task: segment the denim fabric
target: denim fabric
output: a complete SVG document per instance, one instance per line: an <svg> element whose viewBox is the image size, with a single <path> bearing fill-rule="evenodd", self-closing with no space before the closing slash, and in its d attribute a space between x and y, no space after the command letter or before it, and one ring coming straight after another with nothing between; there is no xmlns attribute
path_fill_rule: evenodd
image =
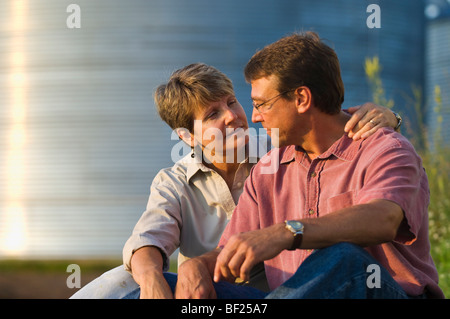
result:
<svg viewBox="0 0 450 319"><path fill-rule="evenodd" d="M362 247L347 243L341 243L326 248L315 251L312 255L305 260L294 275L283 284L273 291L266 297L270 299L369 299L373 298L392 299L404 299L408 297L404 291L386 270L369 254ZM368 265L378 265L380 270L380 281L379 288L369 288L367 284L367 278L373 273L367 270Z"/></svg>
<svg viewBox="0 0 450 319"><path fill-rule="evenodd" d="M327 298L332 299L351 298L355 299L378 298L388 299L409 298L404 291L384 268L380 264L380 288L369 288L367 284L367 278L373 273L367 270L368 265L378 264L376 260L361 247L346 243L341 243L323 249L317 250L305 260L292 277L269 294L252 287L232 284L225 282L215 283L214 285L218 299L260 299L264 298L275 299L318 299ZM138 299L140 295L140 288L134 281L131 275L121 266L106 273L79 291L71 298L85 298ZM172 273L164 273L165 278L174 292L177 280L177 275Z"/></svg>
<svg viewBox="0 0 450 319"><path fill-rule="evenodd" d="M123 264L106 272L77 291L70 299L121 299L139 287L137 283L134 280L131 274L125 270Z"/></svg>
<svg viewBox="0 0 450 319"><path fill-rule="evenodd" d="M220 282L218 283L214 283L214 287L216 291L217 297L219 299L262 299L268 294L253 287L243 286L237 285L226 282ZM165 278L174 293L177 280L177 275L172 273L164 273ZM140 295L140 288L137 288L129 294L122 299L138 299Z"/></svg>
<svg viewBox="0 0 450 319"><path fill-rule="evenodd" d="M257 299L261 298L274 299L367 299L375 298L390 299L404 299L408 298L405 292L391 276L375 259L359 246L346 243L340 243L314 252L299 268L297 272L288 280L269 294L263 292L255 288L236 285L224 282L214 284L218 299ZM369 265L378 265L380 270L380 288L369 288L367 284L368 277L373 273L367 270ZM165 273L166 279L173 290L176 284L176 275ZM139 288L132 293L126 298L139 298Z"/></svg>

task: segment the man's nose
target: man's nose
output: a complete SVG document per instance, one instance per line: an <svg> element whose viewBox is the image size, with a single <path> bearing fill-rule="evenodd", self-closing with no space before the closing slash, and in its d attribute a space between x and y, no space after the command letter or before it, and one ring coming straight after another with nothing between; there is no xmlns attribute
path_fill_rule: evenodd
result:
<svg viewBox="0 0 450 319"><path fill-rule="evenodd" d="M253 106L252 114L252 118L251 118L253 123L257 123L262 121L263 120L262 117L261 113L254 107Z"/></svg>

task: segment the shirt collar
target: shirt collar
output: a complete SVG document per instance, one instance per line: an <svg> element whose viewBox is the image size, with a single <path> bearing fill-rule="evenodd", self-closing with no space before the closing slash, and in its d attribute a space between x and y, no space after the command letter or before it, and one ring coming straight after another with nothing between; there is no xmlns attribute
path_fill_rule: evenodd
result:
<svg viewBox="0 0 450 319"><path fill-rule="evenodd" d="M341 138L334 143L330 148L318 157L318 159L326 159L333 155L342 160L347 161L352 161L356 155L360 148L363 140L354 141L344 134ZM304 149L299 146L290 145L290 146L284 147L284 151L279 164L285 164L295 160L297 158L303 158L303 154L305 153Z"/></svg>
<svg viewBox="0 0 450 319"><path fill-rule="evenodd" d="M355 141L347 136L345 133L341 138L334 143L328 150L318 157L323 159L327 158L333 155L342 160L347 161L352 161L355 157L359 150L363 141L362 139Z"/></svg>
<svg viewBox="0 0 450 319"><path fill-rule="evenodd" d="M186 179L189 184L190 179L198 172L201 171L207 173L205 172L211 171L211 169L207 167L201 162L199 160L197 157L192 158L191 153L187 155L183 158L183 160L187 168L186 173Z"/></svg>
<svg viewBox="0 0 450 319"><path fill-rule="evenodd" d="M297 147L293 145L292 145L290 146L289 146L281 148L282 153L283 152L280 162L280 164L285 164L295 160L295 158L297 154ZM298 148L302 150L300 147Z"/></svg>

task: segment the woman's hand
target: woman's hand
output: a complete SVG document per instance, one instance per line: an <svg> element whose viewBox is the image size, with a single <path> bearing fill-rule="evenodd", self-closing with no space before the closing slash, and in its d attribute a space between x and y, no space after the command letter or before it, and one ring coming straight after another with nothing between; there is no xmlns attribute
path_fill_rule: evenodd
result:
<svg viewBox="0 0 450 319"><path fill-rule="evenodd" d="M181 264L178 269L178 278L175 293L175 297L178 299L216 299L217 297L213 284L212 275L214 265L218 254L218 250L207 253L198 257L193 258L186 261Z"/></svg>
<svg viewBox="0 0 450 319"><path fill-rule="evenodd" d="M396 128L398 122L393 112L387 108L368 102L361 106L349 107L348 112L353 115L347 123L344 130L348 133L348 136L354 140L364 139L376 132L379 128L386 127Z"/></svg>

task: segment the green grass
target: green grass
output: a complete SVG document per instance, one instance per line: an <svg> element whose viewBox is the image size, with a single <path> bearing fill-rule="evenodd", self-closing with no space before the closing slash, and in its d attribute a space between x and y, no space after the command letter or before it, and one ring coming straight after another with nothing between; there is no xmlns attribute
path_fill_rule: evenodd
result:
<svg viewBox="0 0 450 319"><path fill-rule="evenodd" d="M431 253L438 270L440 280L439 284L446 297L450 297L450 204L450 199L448 193L448 187L450 184L450 147L443 148L439 147L433 152L424 152L421 156L428 176L431 195L431 199L429 209L429 234L431 246Z"/></svg>

